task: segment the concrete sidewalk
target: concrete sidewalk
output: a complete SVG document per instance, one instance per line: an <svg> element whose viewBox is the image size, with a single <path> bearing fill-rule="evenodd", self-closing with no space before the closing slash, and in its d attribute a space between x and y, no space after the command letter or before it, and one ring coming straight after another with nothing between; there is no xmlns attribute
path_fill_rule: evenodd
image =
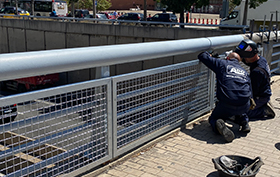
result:
<svg viewBox="0 0 280 177"><path fill-rule="evenodd" d="M142 148L141 152L137 151L128 155L124 158L118 160L105 167L85 176L90 177L96 176L101 177L166 177L219 177L218 173L214 168L212 159L223 155L240 155L253 159L259 155L265 163L261 168L256 177L280 177L280 116L280 76L273 76L272 79L274 81L272 85L273 95L271 100L277 116L273 119L250 121L251 131L248 135L237 132L237 126L233 125L232 128L236 134L236 139L231 143L225 143L223 137L213 133L210 126L207 121L209 114L201 118L196 122L193 122L187 125L185 130L177 129L170 133L150 143ZM101 170L104 172L100 174Z"/></svg>

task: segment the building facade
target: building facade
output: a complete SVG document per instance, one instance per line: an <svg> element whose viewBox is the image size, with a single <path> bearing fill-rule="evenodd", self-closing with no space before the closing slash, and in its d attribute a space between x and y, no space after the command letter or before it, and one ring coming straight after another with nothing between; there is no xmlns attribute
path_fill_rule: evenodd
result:
<svg viewBox="0 0 280 177"><path fill-rule="evenodd" d="M144 0L111 0L112 6L110 9L111 10L127 10L140 8L142 11L144 8ZM146 0L147 4L147 10L155 10L156 8L156 2L153 0Z"/></svg>

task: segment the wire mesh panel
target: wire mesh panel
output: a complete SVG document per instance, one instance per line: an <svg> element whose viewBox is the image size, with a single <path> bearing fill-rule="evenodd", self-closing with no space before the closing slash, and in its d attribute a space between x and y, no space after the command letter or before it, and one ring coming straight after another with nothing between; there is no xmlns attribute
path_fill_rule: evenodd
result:
<svg viewBox="0 0 280 177"><path fill-rule="evenodd" d="M197 60L188 62L144 71L115 77L113 79L113 89L117 91L113 93L113 99L118 101L113 103L113 108L114 122L114 127L117 131L117 132L114 138L114 146L118 152L114 155L120 154L129 148L133 148L140 143L144 143L143 137L164 128L167 130L174 125L178 125L183 121L189 121L210 110L210 79L209 70Z"/></svg>
<svg viewBox="0 0 280 177"><path fill-rule="evenodd" d="M60 176L73 174L77 171L81 172L85 171L86 167L98 165L112 158L111 145L111 123L107 120L111 120L111 82L109 78L97 81L92 81L27 93L0 98L0 108L5 108L10 107L16 115L7 115L4 122L0 126L0 171L1 175L12 176Z"/></svg>

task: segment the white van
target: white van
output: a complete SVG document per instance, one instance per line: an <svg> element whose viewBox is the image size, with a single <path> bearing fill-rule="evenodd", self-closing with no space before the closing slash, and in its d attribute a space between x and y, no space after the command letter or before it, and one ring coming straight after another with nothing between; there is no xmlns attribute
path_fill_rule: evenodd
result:
<svg viewBox="0 0 280 177"><path fill-rule="evenodd" d="M54 8L58 17L66 17L68 14L68 9L67 2L63 0L34 0L34 16L49 16L51 12L52 12ZM26 11L32 12L32 8L31 10L32 5L30 0L18 0L19 4L19 7L23 7L21 8L28 10Z"/></svg>
<svg viewBox="0 0 280 177"><path fill-rule="evenodd" d="M278 11L278 21L280 18L279 19L280 5L280 0L267 0L269 1L265 2L259 6L255 9L251 8L248 7L248 11L246 25L250 26L250 20L254 20L256 21L263 22L265 17L265 22L266 21L270 21L271 15L271 13L274 13L273 20L274 22L275 20L275 12ZM221 20L220 25L242 25L243 21L245 4L245 0L242 0L240 5L235 8L227 17Z"/></svg>

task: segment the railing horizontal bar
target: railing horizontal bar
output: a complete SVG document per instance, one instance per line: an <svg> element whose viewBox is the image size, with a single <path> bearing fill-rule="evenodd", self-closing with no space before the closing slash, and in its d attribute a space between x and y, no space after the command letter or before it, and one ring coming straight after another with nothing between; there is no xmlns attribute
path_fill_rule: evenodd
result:
<svg viewBox="0 0 280 177"><path fill-rule="evenodd" d="M159 119L160 118L165 117L165 115L168 115L178 111L179 110L183 109L188 107L189 105L194 104L198 101L196 100L191 102L190 102L180 106L157 115L153 117L146 120L145 120L133 125L126 128L124 128L118 131L117 136L119 139L121 135L122 136L123 136L129 133L131 133L131 131L136 131L143 126L148 126L150 123L155 121Z"/></svg>
<svg viewBox="0 0 280 177"><path fill-rule="evenodd" d="M21 145L5 151L0 152L0 159L2 159L5 157L11 156L14 153L16 153L24 151L29 150L43 143L47 143L54 140L63 137L61 136L66 136L74 133L81 130L81 128L88 128L86 127L90 125L93 123L86 123L88 124L83 124L76 127L71 128L62 132L59 132L54 134L29 143ZM17 128L21 126L19 124L26 125L37 122L47 117L51 117L51 115L55 115L58 116L57 114L61 115L65 115L66 113L73 112L77 112L77 110L81 110L81 106L83 108L85 108L85 106L90 107L89 105L92 105L92 103L88 103L88 104L81 105L69 108L62 111L56 111L51 113L51 114L30 118L27 120L23 120L15 122L9 123L11 124L6 124L0 127L1 128L1 132L4 132L9 130L13 128Z"/></svg>
<svg viewBox="0 0 280 177"><path fill-rule="evenodd" d="M134 129L130 129L130 126L129 128L129 132L127 132L120 137L117 138L120 139L128 135L135 134L135 133L144 132L140 130L144 130L143 129L149 130L149 128L153 128L155 130L150 132L149 131L145 131L144 134L141 135L144 136L148 134L156 131L167 126L179 121L183 119L181 118L180 120L179 117L183 117L183 110L176 110L181 112L176 114L174 113L176 113L174 109L170 114L168 118L170 119L166 120L159 119L164 117L162 116L166 116L166 114L161 114L155 117L154 117L150 120L147 121L146 124L140 124L134 127ZM119 140L118 148L121 148L141 138L140 136L136 138L135 137L133 141L129 141L125 143L120 143L121 141ZM162 120L161 122L162 124L159 123L158 120ZM177 120L170 121L172 118ZM169 121L171 122L166 123L164 122ZM160 116L161 115L161 118ZM154 127L151 127L152 126Z"/></svg>
<svg viewBox="0 0 280 177"><path fill-rule="evenodd" d="M97 104L97 101L93 101L89 103L85 103L82 105L72 106L68 108L65 108L61 110L53 111L49 111L51 112L47 114L43 114L39 116L32 117L14 122L12 122L8 124L4 124L0 125L0 133L5 133L3 132L9 131L34 123L40 122L51 118L69 114L77 112L87 108L89 108Z"/></svg>
<svg viewBox="0 0 280 177"><path fill-rule="evenodd" d="M280 59L274 61L272 61L271 64L272 65L280 63Z"/></svg>
<svg viewBox="0 0 280 177"><path fill-rule="evenodd" d="M132 113L138 112L142 110L146 109L150 107L152 107L159 104L170 100L176 98L180 97L188 93L191 93L193 91L198 90L204 86L198 86L193 88L192 88L184 91L167 97L151 102L147 104L142 105L138 107L127 110L128 111L121 112L117 114L117 118L119 119L127 115L134 114Z"/></svg>
<svg viewBox="0 0 280 177"><path fill-rule="evenodd" d="M273 69L272 68L271 73L277 72L276 71L280 70L280 68L278 67Z"/></svg>
<svg viewBox="0 0 280 177"><path fill-rule="evenodd" d="M164 72L168 72L172 70L176 70L192 66L199 65L200 63L201 62L197 59L189 61L183 63L179 63L166 66L163 66L159 68L152 68L145 71L146 72L140 71L135 72L131 73L128 73L117 76L112 76L114 82L121 82L125 80L127 80L133 78L135 79L136 78L142 77L149 76ZM202 63L200 64L203 66L204 66Z"/></svg>
<svg viewBox="0 0 280 177"><path fill-rule="evenodd" d="M54 50L27 52L4 54L0 54L0 81L33 76L77 70L82 69L98 67L126 63L171 56L197 52L212 49L222 48L234 46L244 39L243 35L230 35L228 36L223 36L204 38L189 39L168 41L152 42L129 44L115 45L101 46L77 48Z"/></svg>
<svg viewBox="0 0 280 177"><path fill-rule="evenodd" d="M199 73L185 77L177 79L163 83L155 85L141 89L133 91L118 95L117 97L117 101L123 100L131 97L136 95L140 95L148 92L152 92L152 91L167 87L173 85L174 85L183 81L185 81L189 79L195 78L199 76L206 74L202 72L203 73Z"/></svg>
<svg viewBox="0 0 280 177"><path fill-rule="evenodd" d="M276 53L272 53L272 57L280 55L280 52L274 52Z"/></svg>
<svg viewBox="0 0 280 177"><path fill-rule="evenodd" d="M40 146L40 145L49 143L49 142L54 140L63 136L69 135L80 131L86 129L84 128L89 129L93 123L89 122L88 122L73 128L68 129L61 132L56 133L30 142L23 144L20 145L7 150L3 151L0 152L0 159L6 158L15 154L25 151L27 151Z"/></svg>
<svg viewBox="0 0 280 177"><path fill-rule="evenodd" d="M273 48L275 48L280 47L280 43L276 43L278 44L273 44Z"/></svg>
<svg viewBox="0 0 280 177"><path fill-rule="evenodd" d="M81 146L71 150L61 153L55 156L49 158L40 162L34 164L26 167L17 171L8 174L7 177L19 177L23 175L21 174L30 174L27 172L37 171L35 170L41 169L48 166L48 165L53 164L54 164L70 157L80 154L80 152L84 151L85 149L89 147L93 147L95 144L95 142L91 142L89 143ZM46 176L48 176L47 174Z"/></svg>

